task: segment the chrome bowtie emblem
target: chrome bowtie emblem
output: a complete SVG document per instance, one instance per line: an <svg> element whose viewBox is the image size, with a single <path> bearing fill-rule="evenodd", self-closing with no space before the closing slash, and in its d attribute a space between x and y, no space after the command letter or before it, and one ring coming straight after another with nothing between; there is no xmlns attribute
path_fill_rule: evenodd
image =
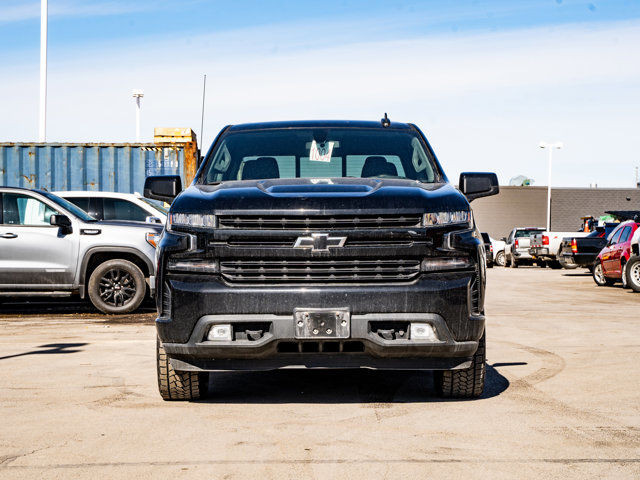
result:
<svg viewBox="0 0 640 480"><path fill-rule="evenodd" d="M302 237L298 237L294 245L294 248L305 248L310 249L314 252L326 252L331 248L343 247L347 237L332 237L327 234L318 233L320 234L313 233L311 236Z"/></svg>

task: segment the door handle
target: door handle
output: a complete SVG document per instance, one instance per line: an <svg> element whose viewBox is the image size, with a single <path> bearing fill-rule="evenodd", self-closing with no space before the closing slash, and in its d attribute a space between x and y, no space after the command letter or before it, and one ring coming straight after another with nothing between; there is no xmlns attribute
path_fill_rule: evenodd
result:
<svg viewBox="0 0 640 480"><path fill-rule="evenodd" d="M10 239L17 238L18 236L17 234L11 233L6 233L4 234L0 234L0 238Z"/></svg>

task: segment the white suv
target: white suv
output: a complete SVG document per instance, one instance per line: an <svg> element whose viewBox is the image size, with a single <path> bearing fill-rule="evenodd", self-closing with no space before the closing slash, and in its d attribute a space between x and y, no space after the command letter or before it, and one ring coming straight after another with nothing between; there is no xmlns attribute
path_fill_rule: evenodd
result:
<svg viewBox="0 0 640 480"><path fill-rule="evenodd" d="M154 223L165 223L168 210L160 202L147 199L138 194L95 191L62 191L53 193L69 201L88 213L97 220L109 220Z"/></svg>

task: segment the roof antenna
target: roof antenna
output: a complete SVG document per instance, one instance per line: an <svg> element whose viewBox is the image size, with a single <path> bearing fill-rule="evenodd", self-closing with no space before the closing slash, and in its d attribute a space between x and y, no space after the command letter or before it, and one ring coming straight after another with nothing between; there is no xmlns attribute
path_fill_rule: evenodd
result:
<svg viewBox="0 0 640 480"><path fill-rule="evenodd" d="M384 118L381 119L381 123L383 127L389 127L391 123L386 112L385 111Z"/></svg>

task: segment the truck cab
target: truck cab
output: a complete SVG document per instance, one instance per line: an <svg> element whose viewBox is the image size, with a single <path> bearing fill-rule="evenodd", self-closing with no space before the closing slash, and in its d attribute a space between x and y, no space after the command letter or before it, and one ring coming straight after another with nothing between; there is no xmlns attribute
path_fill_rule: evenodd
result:
<svg viewBox="0 0 640 480"><path fill-rule="evenodd" d="M462 173L458 189L451 186L428 141L414 124L383 122L334 121L276 122L224 127L207 154L192 184L183 192L179 177L147 177L144 196L172 203L165 232L158 248L157 303L157 368L160 393L165 400L190 400L207 394L207 372L226 370L262 370L280 368L366 368L436 370L436 389L446 397L477 397L483 392L485 365L485 332L484 299L486 259L484 243L474 223L469 201L498 192L497 176L490 173Z"/></svg>

